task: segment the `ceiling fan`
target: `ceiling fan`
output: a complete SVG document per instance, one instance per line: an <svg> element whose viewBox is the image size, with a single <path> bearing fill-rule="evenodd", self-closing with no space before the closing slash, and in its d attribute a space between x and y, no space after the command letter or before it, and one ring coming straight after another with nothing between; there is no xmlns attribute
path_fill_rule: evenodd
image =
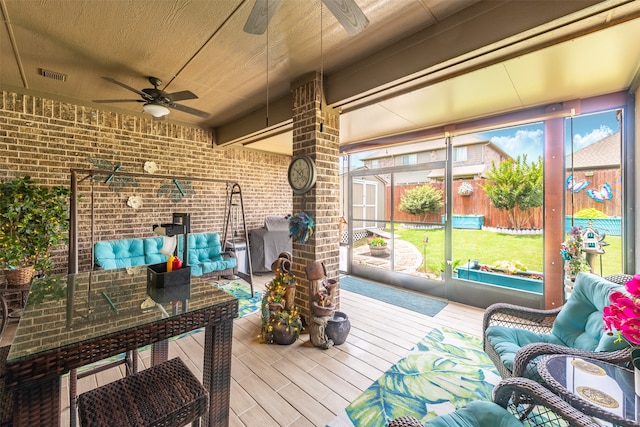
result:
<svg viewBox="0 0 640 427"><path fill-rule="evenodd" d="M369 21L354 0L321 0L350 35L355 35L362 31L369 23ZM244 27L244 31L251 34L263 34L265 31L281 0L255 0L255 3Z"/></svg>
<svg viewBox="0 0 640 427"><path fill-rule="evenodd" d="M190 91L184 91L168 93L158 88L163 82L155 77L148 77L149 82L153 85L153 88L147 88L140 90L134 88L126 84L109 77L101 77L104 79L140 95L142 99L123 99L95 100L92 102L101 103L130 102L144 102L143 110L151 115L156 119L160 119L170 113L169 109L173 109L190 114L205 118L209 117L209 113L176 103L174 102L192 99L197 99L198 97Z"/></svg>

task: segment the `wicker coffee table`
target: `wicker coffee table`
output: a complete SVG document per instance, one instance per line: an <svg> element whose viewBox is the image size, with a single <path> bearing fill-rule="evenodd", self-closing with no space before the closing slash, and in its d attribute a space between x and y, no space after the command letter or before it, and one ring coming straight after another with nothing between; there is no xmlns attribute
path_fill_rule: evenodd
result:
<svg viewBox="0 0 640 427"><path fill-rule="evenodd" d="M236 298L197 278L192 278L189 299L174 303L148 304L146 266L126 269L88 272L34 281L7 360L7 387L15 392L14 426L60 425L60 376L76 368L150 344L156 344L161 354L152 356L153 362L159 362L166 356L161 353L168 338L205 327L203 383L209 394L209 412L204 424L210 426L228 426L232 335L233 321L237 314L238 302Z"/></svg>

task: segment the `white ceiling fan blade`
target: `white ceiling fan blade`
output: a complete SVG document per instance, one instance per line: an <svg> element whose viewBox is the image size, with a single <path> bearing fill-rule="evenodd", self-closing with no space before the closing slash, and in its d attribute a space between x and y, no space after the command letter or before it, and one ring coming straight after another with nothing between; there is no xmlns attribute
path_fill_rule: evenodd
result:
<svg viewBox="0 0 640 427"><path fill-rule="evenodd" d="M350 35L355 35L361 32L369 23L369 21L354 0L322 0L327 7Z"/></svg>
<svg viewBox="0 0 640 427"><path fill-rule="evenodd" d="M265 32L270 20L274 14L281 0L256 0L253 8L247 20L243 29L246 33L259 35Z"/></svg>

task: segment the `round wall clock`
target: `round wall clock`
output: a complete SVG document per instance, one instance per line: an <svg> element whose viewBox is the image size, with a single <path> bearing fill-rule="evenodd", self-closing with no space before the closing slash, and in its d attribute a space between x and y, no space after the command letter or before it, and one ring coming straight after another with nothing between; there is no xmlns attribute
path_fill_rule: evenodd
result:
<svg viewBox="0 0 640 427"><path fill-rule="evenodd" d="M312 158L308 156L298 156L293 159L290 164L288 170L288 180L292 189L295 194L302 194L307 192L315 185L316 179L316 169L315 164Z"/></svg>

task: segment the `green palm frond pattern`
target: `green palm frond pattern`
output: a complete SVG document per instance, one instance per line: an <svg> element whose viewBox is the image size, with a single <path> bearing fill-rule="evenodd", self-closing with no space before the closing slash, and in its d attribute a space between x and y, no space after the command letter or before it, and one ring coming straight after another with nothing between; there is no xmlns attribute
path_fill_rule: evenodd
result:
<svg viewBox="0 0 640 427"><path fill-rule="evenodd" d="M424 422L476 400L490 400L493 387L499 382L500 378L491 361L482 349L481 339L452 329L444 328L433 330L410 351L349 405L344 411L353 427L384 427L393 419L401 416L410 415ZM329 425L345 425L344 416L341 421Z"/></svg>

